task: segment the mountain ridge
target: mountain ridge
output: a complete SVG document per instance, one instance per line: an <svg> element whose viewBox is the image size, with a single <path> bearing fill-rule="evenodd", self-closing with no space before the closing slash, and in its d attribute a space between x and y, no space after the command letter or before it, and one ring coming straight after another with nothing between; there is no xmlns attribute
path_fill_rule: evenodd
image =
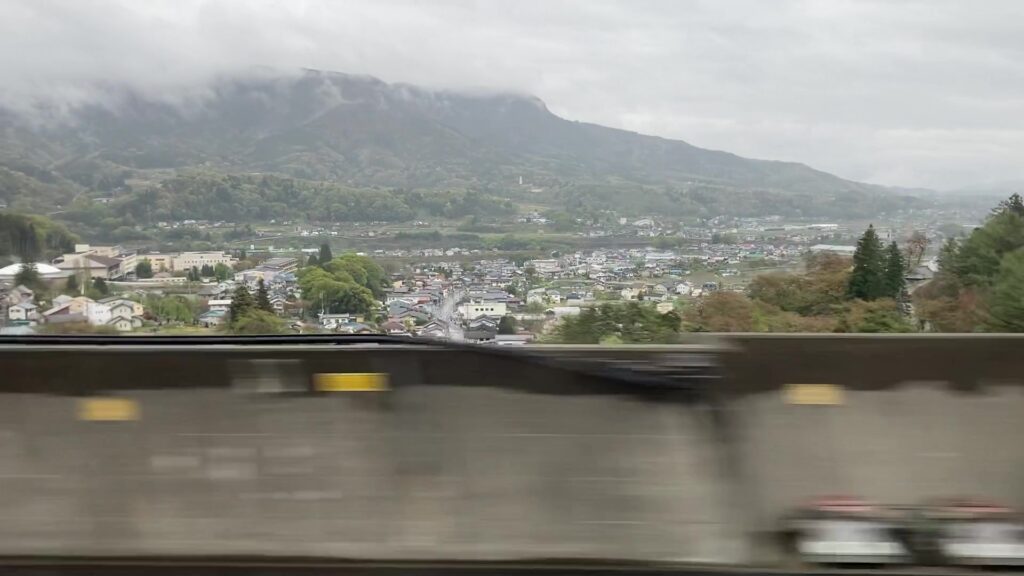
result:
<svg viewBox="0 0 1024 576"><path fill-rule="evenodd" d="M108 88L113 105L89 104L72 110L67 120L41 128L32 126L15 112L0 110L0 200L23 205L25 181L69 190L53 204L65 204L74 193L100 194L124 188L129 181L157 182L177 171L199 169L231 173L273 173L302 180L325 181L358 188L445 189L477 189L509 199L521 195L520 178L530 187L543 189L555 203L586 196L586 188L616 187L623 192L688 194L705 191L787 197L812 197L829 211L840 205L900 206L912 200L914 196L885 187L851 181L795 162L749 159L727 152L700 148L685 142L562 118L552 113L538 97L512 93L468 93L388 83L372 77L307 70L296 76L224 78L212 85L203 101L168 104L120 87Z"/></svg>

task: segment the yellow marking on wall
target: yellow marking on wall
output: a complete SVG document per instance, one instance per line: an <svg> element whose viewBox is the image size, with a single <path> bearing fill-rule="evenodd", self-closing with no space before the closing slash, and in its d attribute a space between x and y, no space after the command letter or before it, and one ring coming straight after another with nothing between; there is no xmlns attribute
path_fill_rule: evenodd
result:
<svg viewBox="0 0 1024 576"><path fill-rule="evenodd" d="M372 392L385 391L389 389L388 373L323 373L314 375L314 386L317 391L326 392Z"/></svg>
<svg viewBox="0 0 1024 576"><path fill-rule="evenodd" d="M141 415L140 407L135 400L125 398L107 397L105 398L81 398L78 403L78 419L88 421L132 421L139 420Z"/></svg>
<svg viewBox="0 0 1024 576"><path fill-rule="evenodd" d="M834 384L787 384L784 391L787 403L799 405L840 405L844 403L844 395L842 387Z"/></svg>

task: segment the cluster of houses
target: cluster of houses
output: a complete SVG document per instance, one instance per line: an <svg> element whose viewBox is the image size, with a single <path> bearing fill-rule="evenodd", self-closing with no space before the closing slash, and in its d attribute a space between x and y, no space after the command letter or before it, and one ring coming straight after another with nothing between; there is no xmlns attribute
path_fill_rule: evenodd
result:
<svg viewBox="0 0 1024 576"><path fill-rule="evenodd" d="M9 288L0 288L0 298L6 311L7 325L12 326L36 326L40 324L56 324L83 323L93 326L108 326L122 332L126 332L142 326L145 310L142 304L125 298L114 296L97 300L83 296L71 296L64 294L55 297L47 308L43 309L36 303L34 291L22 285Z"/></svg>

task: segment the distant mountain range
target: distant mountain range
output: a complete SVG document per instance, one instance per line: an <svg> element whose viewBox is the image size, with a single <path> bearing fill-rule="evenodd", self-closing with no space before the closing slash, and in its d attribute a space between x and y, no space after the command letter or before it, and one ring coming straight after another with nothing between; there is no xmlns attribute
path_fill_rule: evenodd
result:
<svg viewBox="0 0 1024 576"><path fill-rule="evenodd" d="M399 188L405 190L476 190L496 197L564 207L591 202L614 209L796 214L815 215L870 213L915 204L920 193L849 181L799 163L753 160L676 141L559 118L535 97L510 94L474 94L431 90L338 73L307 71L295 76L221 79L202 98L176 105L149 99L126 88L108 87L102 103L80 107L58 122L33 122L13 112L0 109L0 201L27 210L57 210L79 196L104 196L150 185L191 170L232 174L271 173L303 181L326 182L352 188Z"/></svg>

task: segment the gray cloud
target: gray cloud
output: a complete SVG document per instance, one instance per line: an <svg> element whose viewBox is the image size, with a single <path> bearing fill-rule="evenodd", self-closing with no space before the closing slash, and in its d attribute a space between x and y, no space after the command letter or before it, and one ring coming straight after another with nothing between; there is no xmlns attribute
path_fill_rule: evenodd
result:
<svg viewBox="0 0 1024 576"><path fill-rule="evenodd" d="M0 102L23 105L37 98L66 103L89 99L91 82L127 82L152 95L173 98L199 93L210 78L266 66L287 70L304 67L375 75L385 80L442 88L492 88L534 93L565 117L675 138L752 157L800 161L851 178L889 184L943 188L1024 178L1024 3L1015 0L963 1L741 0L604 2L599 0L388 1L120 0L0 0Z"/></svg>

